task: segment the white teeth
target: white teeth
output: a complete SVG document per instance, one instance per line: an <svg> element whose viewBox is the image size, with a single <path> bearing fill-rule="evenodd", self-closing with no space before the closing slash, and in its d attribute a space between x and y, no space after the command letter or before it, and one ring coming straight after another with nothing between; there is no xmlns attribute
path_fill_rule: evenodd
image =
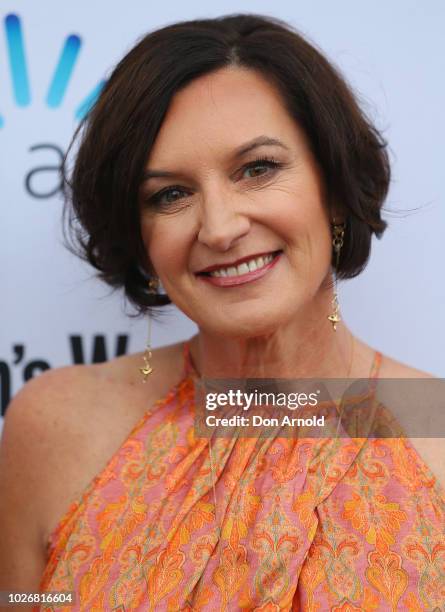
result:
<svg viewBox="0 0 445 612"><path fill-rule="evenodd" d="M236 267L239 275L245 274L249 272L249 266L244 262Z"/></svg>
<svg viewBox="0 0 445 612"><path fill-rule="evenodd" d="M209 272L210 276L219 277L228 277L241 275L246 274L251 271L254 271L263 267L272 261L274 257L272 254L262 257L255 258L241 264L236 267L232 266L228 268L223 268Z"/></svg>

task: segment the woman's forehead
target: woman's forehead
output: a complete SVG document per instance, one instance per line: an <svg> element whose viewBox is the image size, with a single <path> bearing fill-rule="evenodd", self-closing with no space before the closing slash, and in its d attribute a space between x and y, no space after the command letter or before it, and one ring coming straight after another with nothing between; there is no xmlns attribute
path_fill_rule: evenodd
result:
<svg viewBox="0 0 445 612"><path fill-rule="evenodd" d="M289 140L290 129L297 131L297 126L287 111L277 89L269 83L264 76L255 71L237 67L228 67L198 78L191 82L174 96L151 151L149 163L158 166L186 158L190 155L198 156L229 155L247 143L265 134L281 142Z"/></svg>

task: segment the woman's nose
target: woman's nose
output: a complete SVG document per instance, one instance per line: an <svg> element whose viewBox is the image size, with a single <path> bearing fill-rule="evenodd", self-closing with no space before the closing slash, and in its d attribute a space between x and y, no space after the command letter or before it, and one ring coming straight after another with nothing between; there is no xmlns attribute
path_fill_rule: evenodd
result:
<svg viewBox="0 0 445 612"><path fill-rule="evenodd" d="M226 251L232 247L236 241L248 233L250 229L251 224L250 220L239 204L236 197L223 196L220 192L211 196L207 196L200 209L200 227L198 235L198 240L213 250Z"/></svg>

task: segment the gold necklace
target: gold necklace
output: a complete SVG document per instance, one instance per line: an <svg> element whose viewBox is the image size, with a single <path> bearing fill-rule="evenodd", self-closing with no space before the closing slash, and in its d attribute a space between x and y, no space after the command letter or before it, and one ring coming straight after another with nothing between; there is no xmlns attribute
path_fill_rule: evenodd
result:
<svg viewBox="0 0 445 612"><path fill-rule="evenodd" d="M217 517L217 503L215 483L215 476L214 469L212 448L211 443L209 437L208 443L210 466L212 481L213 496L214 500L215 516L215 521L218 528L218 541L221 537L222 527L222 521L218 522ZM339 412L336 433L334 439L337 439L340 427L342 417L343 405L343 398L342 398L338 407L336 406ZM352 334L351 349L351 354L349 366L348 371L346 378L350 378L352 368L354 351L355 343L355 338ZM320 487L320 492L323 487L327 477L327 471L323 480ZM196 366L195 369L197 371Z"/></svg>

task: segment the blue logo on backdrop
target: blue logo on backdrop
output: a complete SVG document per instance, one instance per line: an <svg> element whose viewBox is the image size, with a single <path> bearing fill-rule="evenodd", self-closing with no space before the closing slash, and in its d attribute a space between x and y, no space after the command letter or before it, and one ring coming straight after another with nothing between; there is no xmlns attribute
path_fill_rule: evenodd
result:
<svg viewBox="0 0 445 612"><path fill-rule="evenodd" d="M12 94L15 104L19 107L26 107L31 104L32 96L22 23L20 17L15 14L8 14L4 20L6 45L11 83ZM29 196L36 199L47 199L59 193L62 187L61 183L60 170L64 154L63 148L56 143L42 142L31 145L28 150L31 154L45 155L45 163L32 168L24 176L24 187ZM53 71L49 79L45 99L46 106L51 109L59 108L62 104L71 80L82 45L82 38L76 34L70 34L64 41ZM82 120L96 101L106 81L101 80L80 102L75 109L74 114L75 120ZM0 111L0 128L4 127L6 121Z"/></svg>
<svg viewBox="0 0 445 612"><path fill-rule="evenodd" d="M20 17L15 14L8 14L4 20L6 41L13 95L16 104L21 107L28 106L31 102L31 94L23 31ZM75 67L82 44L81 38L75 34L71 34L65 40L52 76L49 85L46 97L46 105L51 108L56 108L61 105ZM75 118L81 120L95 102L105 82L101 81L80 103L75 110ZM4 119L0 114L0 127L4 126Z"/></svg>

